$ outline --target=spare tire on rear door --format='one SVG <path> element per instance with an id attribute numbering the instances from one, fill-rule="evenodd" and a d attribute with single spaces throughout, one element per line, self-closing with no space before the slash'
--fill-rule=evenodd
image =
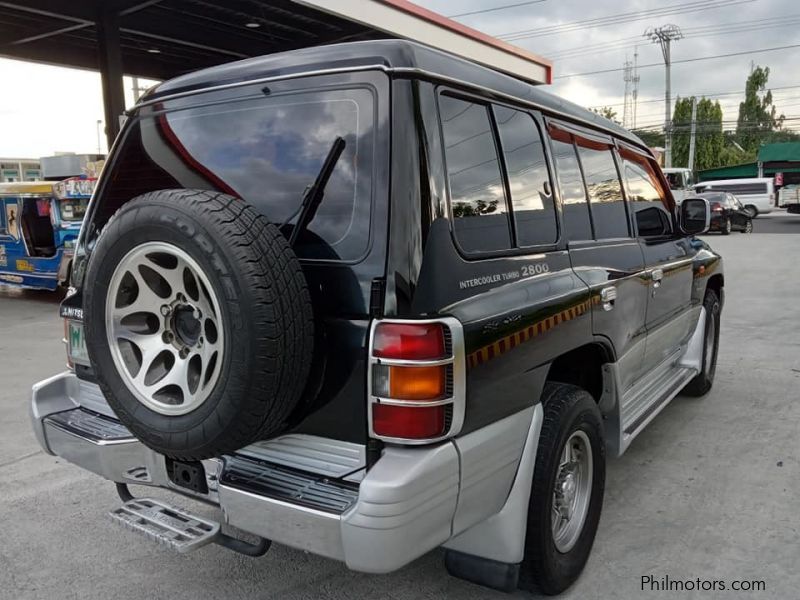
<path id="1" fill-rule="evenodd" d="M 161 190 L 131 199 L 111 218 L 92 252 L 83 289 L 87 348 L 100 387 L 119 419 L 146 445 L 163 454 L 180 459 L 201 459 L 227 453 L 280 432 L 302 393 L 309 371 L 313 349 L 313 317 L 309 293 L 299 262 L 279 229 L 244 201 L 221 193 L 187 190 Z"/>

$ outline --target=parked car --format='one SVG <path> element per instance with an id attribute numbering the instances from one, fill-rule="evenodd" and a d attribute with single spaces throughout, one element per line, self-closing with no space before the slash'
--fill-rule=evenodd
<path id="1" fill-rule="evenodd" d="M 96 180 L 89 178 L 72 178 L 59 182 L 43 181 L 0 183 L 0 283 L 17 287 L 50 290 L 56 290 L 68 281 L 71 268 L 75 242 Z"/>
<path id="2" fill-rule="evenodd" d="M 721 191 L 734 193 L 754 219 L 760 214 L 767 214 L 773 210 L 775 203 L 775 197 L 774 182 L 772 178 L 745 178 L 743 179 L 735 179 L 711 181 L 705 181 L 694 186 L 696 192 L 701 193 L 709 191 Z"/>
<path id="3" fill-rule="evenodd" d="M 663 171 L 671 190 L 673 197 L 678 205 L 687 197 L 694 195 L 694 186 L 695 182 L 692 170 L 687 168 L 664 168 Z"/>
<path id="4" fill-rule="evenodd" d="M 607 455 L 618 456 L 678 393 L 703 396 L 713 385 L 724 287 L 722 258 L 694 236 L 708 229 L 711 214 L 706 199 L 686 199 L 677 212 L 667 184 L 645 143 L 621 127 L 513 77 L 406 41 L 371 41 L 300 50 L 207 69 L 160 84 L 133 108 L 102 175 L 79 241 L 70 294 L 60 310 L 71 332 L 66 349 L 73 368 L 33 386 L 31 420 L 42 448 L 116 483 L 124 504 L 111 512 L 117 521 L 181 552 L 214 542 L 251 555 L 263 554 L 272 540 L 337 560 L 358 571 L 380 573 L 398 569 L 438 546 L 445 546 L 448 572 L 497 589 L 532 588 L 555 595 L 577 579 L 590 553 L 602 509 Z M 256 537 L 247 543 L 221 532 L 219 523 L 159 500 L 132 497 L 130 485 L 164 488 L 221 507 L 227 525 Z"/>
<path id="5" fill-rule="evenodd" d="M 718 231 L 723 235 L 728 235 L 733 231 L 739 231 L 743 233 L 753 233 L 752 215 L 733 194 L 725 192 L 706 192 L 696 196 L 705 199 L 709 202 L 711 213 L 710 231 Z"/>

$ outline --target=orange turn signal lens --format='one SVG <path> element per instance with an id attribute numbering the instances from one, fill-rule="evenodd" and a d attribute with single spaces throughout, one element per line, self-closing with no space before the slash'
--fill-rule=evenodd
<path id="1" fill-rule="evenodd" d="M 373 378 L 373 393 L 379 397 L 406 400 L 436 400 L 445 396 L 446 366 L 393 366 L 379 365 L 374 369 Z"/>
<path id="2" fill-rule="evenodd" d="M 446 366 L 427 366 L 423 367 L 409 366 L 390 366 L 389 371 L 389 397 L 394 399 L 411 400 L 435 400 L 441 398 L 445 393 Z"/>

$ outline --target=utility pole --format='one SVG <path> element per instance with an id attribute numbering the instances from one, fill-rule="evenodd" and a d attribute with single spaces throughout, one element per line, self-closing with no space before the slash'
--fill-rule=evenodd
<path id="1" fill-rule="evenodd" d="M 637 122 L 638 98 L 638 88 L 640 80 L 640 77 L 638 73 L 638 46 L 635 46 L 634 53 L 633 75 L 632 80 L 633 84 L 632 97 L 633 111 L 632 124 L 632 128 L 636 130 Z"/>
<path id="2" fill-rule="evenodd" d="M 101 130 L 102 120 L 97 119 L 96 123 L 97 143 L 97 155 L 102 154 L 101 145 Z"/>
<path id="3" fill-rule="evenodd" d="M 671 153 L 672 137 L 671 114 L 671 41 L 682 39 L 683 35 L 678 25 L 668 24 L 660 27 L 648 28 L 643 35 L 653 42 L 660 45 L 665 64 L 665 163 L 665 167 L 671 167 Z"/>
<path id="4" fill-rule="evenodd" d="M 694 158 L 695 154 L 696 132 L 697 99 L 693 95 L 692 100 L 691 127 L 689 150 L 688 167 L 690 170 L 694 171 Z"/>
<path id="5" fill-rule="evenodd" d="M 139 78 L 133 75 L 132 80 L 132 84 L 133 100 L 135 105 L 139 100 L 143 92 L 147 91 L 148 88 L 140 86 Z"/>

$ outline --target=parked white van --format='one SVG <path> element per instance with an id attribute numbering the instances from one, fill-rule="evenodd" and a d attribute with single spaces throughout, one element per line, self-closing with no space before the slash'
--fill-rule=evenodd
<path id="1" fill-rule="evenodd" d="M 664 168 L 663 171 L 668 182 L 676 203 L 680 204 L 685 198 L 693 195 L 694 176 L 692 170 L 687 168 L 680 168 L 673 167 L 669 168 Z"/>
<path id="2" fill-rule="evenodd" d="M 770 213 L 774 208 L 775 199 L 774 182 L 772 178 L 745 178 L 741 179 L 734 179 L 706 181 L 694 185 L 695 192 L 700 193 L 708 191 L 724 191 L 734 194 L 754 218 L 760 214 Z"/>

